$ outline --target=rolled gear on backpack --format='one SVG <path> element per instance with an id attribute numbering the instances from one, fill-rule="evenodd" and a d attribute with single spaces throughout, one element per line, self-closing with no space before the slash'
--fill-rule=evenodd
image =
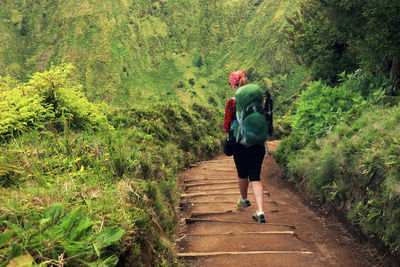
<path id="1" fill-rule="evenodd" d="M 237 123 L 233 125 L 234 135 L 237 141 L 244 145 L 249 146 L 263 143 L 267 140 L 269 129 L 269 124 L 265 115 L 264 116 L 263 97 L 263 91 L 257 84 L 249 84 L 248 85 L 240 87 L 235 94 L 236 113 Z"/>
<path id="2" fill-rule="evenodd" d="M 273 132 L 273 101 L 270 93 L 268 89 L 267 91 L 264 92 L 265 99 L 264 112 L 264 113 L 267 119 L 268 127 L 269 127 L 268 132 L 269 136 L 272 136 Z"/>

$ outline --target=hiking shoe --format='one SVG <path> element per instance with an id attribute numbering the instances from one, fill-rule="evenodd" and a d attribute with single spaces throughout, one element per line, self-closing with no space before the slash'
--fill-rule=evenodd
<path id="1" fill-rule="evenodd" d="M 237 207 L 249 207 L 251 205 L 250 201 L 246 199 L 245 201 L 241 201 L 240 198 L 237 203 Z"/>
<path id="2" fill-rule="evenodd" d="M 256 212 L 255 212 L 252 217 L 255 221 L 262 223 L 266 223 L 266 220 L 264 214 L 258 215 L 257 214 Z"/>

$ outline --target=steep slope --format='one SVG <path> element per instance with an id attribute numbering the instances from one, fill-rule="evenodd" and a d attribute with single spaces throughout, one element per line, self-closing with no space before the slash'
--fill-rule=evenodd
<path id="1" fill-rule="evenodd" d="M 286 41 L 285 30 L 286 22 L 285 17 L 293 12 L 297 7 L 297 0 L 291 1 L 258 1 L 256 9 L 250 15 L 247 23 L 242 25 L 240 34 L 227 52 L 220 57 L 219 64 L 225 71 L 224 75 L 227 76 L 231 70 L 241 68 L 247 73 L 251 81 L 257 82 L 265 89 L 269 89 L 273 95 L 276 104 L 275 107 L 276 114 L 283 115 L 292 101 L 292 95 L 296 94 L 305 77 L 305 71 L 296 61 L 294 56 L 287 46 Z"/>
<path id="2" fill-rule="evenodd" d="M 286 75 L 293 64 L 286 55 L 286 49 L 281 43 L 281 30 L 284 20 L 284 14 L 291 11 L 296 1 L 262 1 L 258 0 L 216 1 L 195 0 L 191 1 L 157 1 L 151 0 L 129 1 L 125 0 L 115 1 L 106 0 L 88 1 L 28 1 L 1 2 L 0 20 L 1 42 L 0 59 L 0 75 L 11 75 L 23 80 L 35 71 L 65 62 L 71 62 L 78 67 L 86 95 L 92 100 L 131 104 L 144 101 L 169 101 L 182 100 L 186 102 L 198 98 L 213 104 L 222 104 L 230 91 L 226 84 L 226 75 L 239 67 L 249 72 L 251 77 L 269 87 L 273 86 L 271 80 L 277 73 Z"/>

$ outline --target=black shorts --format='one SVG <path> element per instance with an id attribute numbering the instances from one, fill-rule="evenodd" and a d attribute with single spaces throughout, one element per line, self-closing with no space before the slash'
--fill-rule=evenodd
<path id="1" fill-rule="evenodd" d="M 234 150 L 234 160 L 238 174 L 238 177 L 244 179 L 248 178 L 252 181 L 260 181 L 260 176 L 262 163 L 265 155 L 265 148 L 264 144 L 255 145 L 247 147 L 239 143 L 235 143 Z"/>

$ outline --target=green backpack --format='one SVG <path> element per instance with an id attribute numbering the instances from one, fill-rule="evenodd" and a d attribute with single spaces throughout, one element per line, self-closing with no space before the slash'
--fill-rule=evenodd
<path id="1" fill-rule="evenodd" d="M 263 91 L 257 84 L 249 84 L 239 88 L 235 94 L 236 113 L 237 123 L 233 124 L 234 135 L 237 141 L 244 145 L 249 146 L 256 144 L 263 144 L 267 139 L 269 128 L 265 114 L 264 116 L 263 101 Z"/>

